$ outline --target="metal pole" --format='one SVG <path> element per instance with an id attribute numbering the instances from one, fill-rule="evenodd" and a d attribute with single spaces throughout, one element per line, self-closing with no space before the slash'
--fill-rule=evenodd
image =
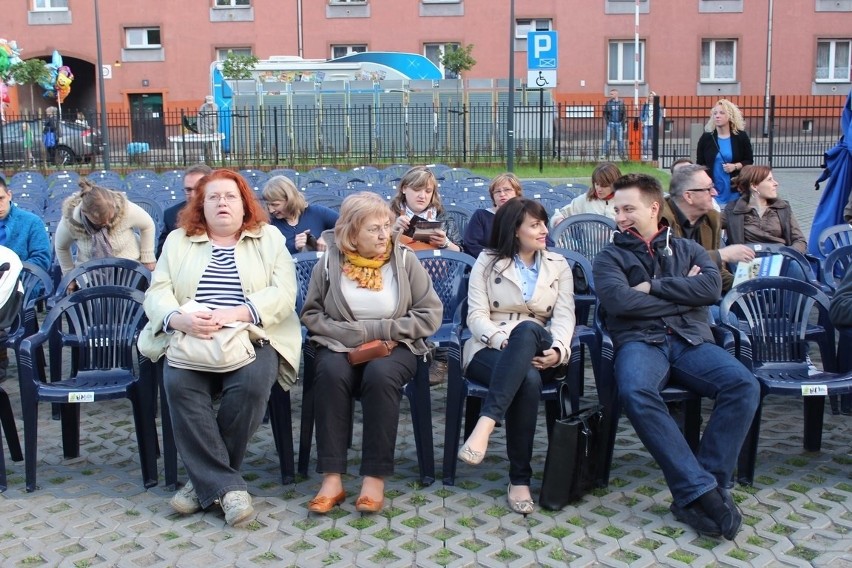
<path id="1" fill-rule="evenodd" d="M 542 88 L 538 90 L 540 94 L 539 101 L 539 170 L 541 174 L 543 171 L 543 152 L 544 146 L 543 142 L 544 128 L 544 96 L 543 98 L 544 89 Z"/>
<path id="2" fill-rule="evenodd" d="M 509 87 L 508 98 L 507 121 L 507 171 L 513 172 L 514 145 L 514 53 L 515 11 L 515 5 L 514 0 L 510 0 L 509 37 Z"/>
<path id="3" fill-rule="evenodd" d="M 94 0 L 95 22 L 97 53 L 98 79 L 101 125 L 101 132 L 103 147 L 103 161 L 105 170 L 110 170 L 110 151 L 109 132 L 107 120 L 107 116 L 103 67 L 99 14 L 99 5 L 98 0 Z"/>

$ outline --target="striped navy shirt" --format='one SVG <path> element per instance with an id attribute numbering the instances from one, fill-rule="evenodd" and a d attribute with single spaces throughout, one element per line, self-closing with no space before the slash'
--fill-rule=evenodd
<path id="1" fill-rule="evenodd" d="M 212 245 L 212 258 L 200 279 L 196 293 L 195 300 L 212 310 L 219 308 L 237 306 L 245 304 L 249 306 L 255 324 L 260 320 L 254 307 L 246 298 L 243 292 L 235 260 L 235 246 L 228 247 Z"/>

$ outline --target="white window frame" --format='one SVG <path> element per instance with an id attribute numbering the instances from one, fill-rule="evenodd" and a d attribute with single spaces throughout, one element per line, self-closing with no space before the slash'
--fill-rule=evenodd
<path id="1" fill-rule="evenodd" d="M 333 59 L 340 57 L 357 53 L 363 53 L 368 51 L 368 47 L 367 44 L 334 44 L 330 46 L 330 58 Z M 335 49 L 345 49 L 346 53 L 342 55 L 335 55 Z"/>
<path id="2" fill-rule="evenodd" d="M 628 40 L 612 40 L 608 42 L 607 61 L 608 65 L 607 74 L 607 80 L 608 84 L 630 84 L 634 83 L 634 79 L 630 78 L 625 78 L 625 71 L 629 65 L 629 71 L 633 72 L 633 58 L 630 57 L 625 61 L 624 50 L 627 45 L 634 46 L 634 39 Z M 638 83 L 645 83 L 645 59 L 646 53 L 645 40 L 639 39 L 639 46 L 640 59 L 639 66 L 639 74 Z M 618 51 L 615 64 L 617 69 L 616 78 L 612 77 L 613 62 L 610 58 L 610 49 L 613 44 L 618 45 Z"/>
<path id="3" fill-rule="evenodd" d="M 553 31 L 553 20 L 548 18 L 539 18 L 535 19 L 525 18 L 516 18 L 515 23 L 515 38 L 526 40 L 527 36 L 530 31 Z"/>
<path id="4" fill-rule="evenodd" d="M 368 0 L 330 0 L 329 3 L 333 5 L 336 4 L 366 4 Z"/>
<path id="5" fill-rule="evenodd" d="M 424 4 L 457 4 L 462 3 L 463 0 L 422 0 L 420 1 Z"/>
<path id="6" fill-rule="evenodd" d="M 160 42 L 162 42 L 162 32 L 160 26 L 152 26 L 150 27 L 129 27 L 125 28 L 125 43 L 126 49 L 158 49 L 162 48 L 162 43 L 148 43 L 148 32 L 155 31 L 161 35 Z M 131 42 L 131 36 L 132 32 L 138 32 L 140 31 L 144 32 L 145 38 L 144 43 L 135 43 Z"/>
<path id="7" fill-rule="evenodd" d="M 461 44 L 458 42 L 431 42 L 424 44 L 423 53 L 424 56 L 435 64 L 441 72 L 442 77 L 446 79 L 453 79 L 459 77 L 447 77 L 447 71 L 442 63 L 443 56 L 448 46 L 457 48 L 461 48 Z M 438 52 L 438 57 L 437 61 L 430 59 L 428 53 L 429 48 L 437 48 Z"/>
<path id="8" fill-rule="evenodd" d="M 738 43 L 737 39 L 726 38 L 722 39 L 702 39 L 699 65 L 700 83 L 731 83 L 737 81 L 737 62 Z M 732 73 L 732 77 L 721 77 L 717 76 L 717 66 L 716 62 L 717 44 L 728 43 L 733 44 L 733 52 Z M 710 44 L 709 62 L 707 66 L 709 71 L 706 77 L 704 73 L 704 65 L 702 61 L 704 53 L 704 48 L 705 44 Z"/>
<path id="9" fill-rule="evenodd" d="M 33 0 L 33 12 L 56 11 L 69 11 L 69 0 Z"/>
<path id="10" fill-rule="evenodd" d="M 819 39 L 817 42 L 817 59 L 815 67 L 815 82 L 820 83 L 849 83 L 852 78 L 852 39 Z M 823 77 L 819 77 L 819 54 L 820 46 L 828 43 L 829 51 L 829 56 L 827 68 L 827 76 Z M 846 77 L 841 77 L 836 76 L 835 72 L 839 67 L 837 59 L 837 50 L 838 44 L 846 44 L 846 60 L 845 65 Z"/>
<path id="11" fill-rule="evenodd" d="M 250 56 L 253 55 L 253 51 L 251 47 L 222 47 L 220 48 L 216 48 L 216 53 L 217 61 L 224 61 L 227 56 L 228 52 L 233 52 L 238 55 L 246 55 Z"/>
<path id="12" fill-rule="evenodd" d="M 246 8 L 251 8 L 251 0 L 215 0 L 214 7 L 217 8 L 239 9 Z"/>

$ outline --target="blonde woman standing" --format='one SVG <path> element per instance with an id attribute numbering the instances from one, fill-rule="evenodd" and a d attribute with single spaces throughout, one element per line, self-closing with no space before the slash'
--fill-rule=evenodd
<path id="1" fill-rule="evenodd" d="M 753 149 L 748 135 L 744 129 L 744 120 L 740 109 L 727 99 L 720 99 L 713 107 L 704 133 L 699 140 L 697 147 L 696 163 L 705 166 L 711 174 L 718 194 L 716 201 L 723 205 L 738 198 L 739 194 L 732 188 L 731 180 L 745 166 L 753 163 Z"/>

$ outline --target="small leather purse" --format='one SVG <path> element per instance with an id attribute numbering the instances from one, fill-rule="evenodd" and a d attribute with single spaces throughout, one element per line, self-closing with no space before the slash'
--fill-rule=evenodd
<path id="1" fill-rule="evenodd" d="M 350 364 L 354 366 L 366 363 L 375 359 L 388 356 L 399 343 L 393 340 L 382 340 L 376 339 L 363 344 L 348 352 L 348 360 Z"/>

